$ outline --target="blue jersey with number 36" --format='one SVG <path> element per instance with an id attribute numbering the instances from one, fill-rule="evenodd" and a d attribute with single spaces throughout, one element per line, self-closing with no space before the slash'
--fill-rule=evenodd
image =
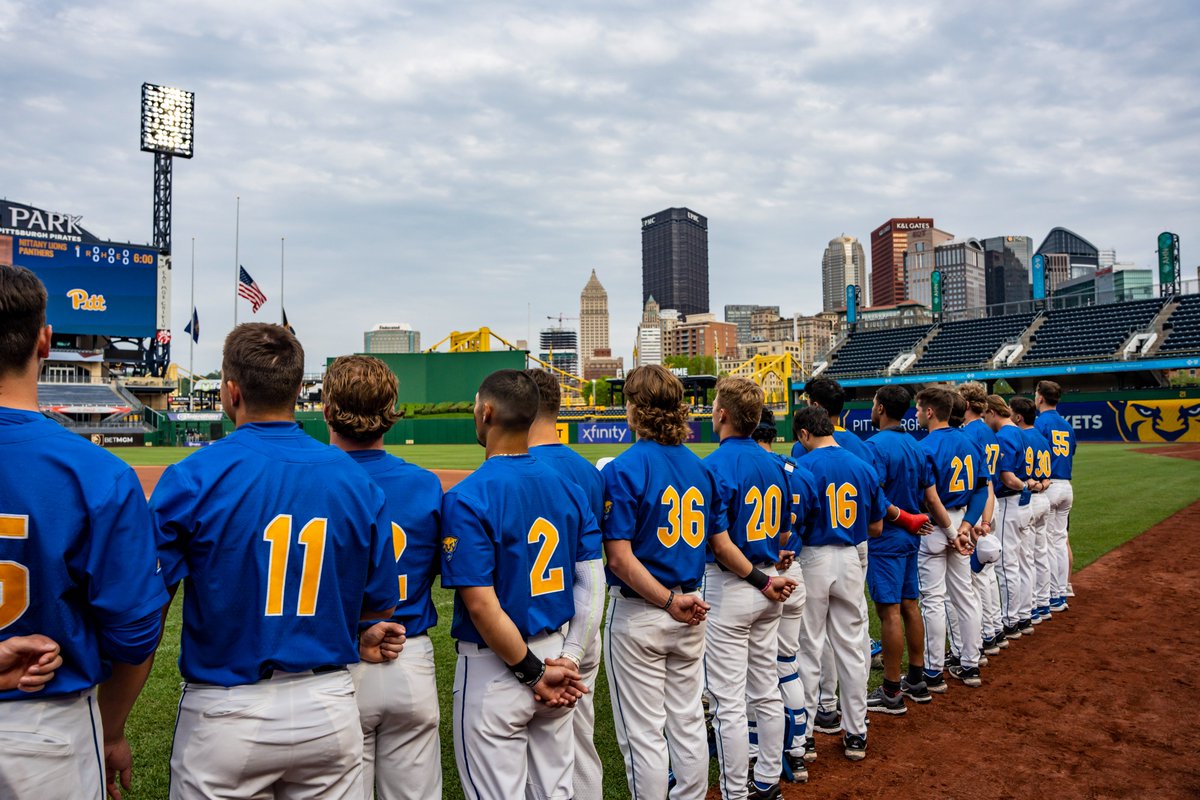
<path id="1" fill-rule="evenodd" d="M 526 639 L 560 628 L 574 616 L 573 590 L 575 562 L 600 558 L 597 525 L 583 490 L 531 455 L 489 457 L 482 466 L 447 492 L 443 502 L 442 584 L 449 588 L 493 586 L 503 610 Z M 460 597 L 456 593 L 452 634 L 457 640 L 485 644 Z"/>
<path id="2" fill-rule="evenodd" d="M 702 581 L 706 556 L 705 542 L 708 534 L 721 532 L 718 528 L 722 515 L 710 476 L 699 457 L 682 445 L 665 445 L 641 438 L 606 466 L 601 473 L 605 483 L 605 513 L 602 527 L 604 540 L 629 540 L 633 553 L 652 575 L 667 588 L 696 588 Z M 606 567 L 609 586 L 628 587 Z"/>
<path id="3" fill-rule="evenodd" d="M 392 609 L 398 602 L 397 572 L 383 493 L 348 455 L 307 435 L 294 422 L 244 423 L 231 435 L 169 467 L 157 485 L 150 502 L 165 583 L 185 582 L 180 671 L 188 681 L 233 686 L 257 682 L 274 670 L 293 672 L 358 662 L 355 633 L 361 613 Z"/>

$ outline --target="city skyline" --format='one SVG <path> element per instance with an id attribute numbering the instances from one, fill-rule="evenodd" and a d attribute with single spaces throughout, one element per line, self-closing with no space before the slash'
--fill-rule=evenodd
<path id="1" fill-rule="evenodd" d="M 688 206 L 710 217 L 710 309 L 753 302 L 811 314 L 819 310 L 821 250 L 840 231 L 863 240 L 885 218 L 921 211 L 960 236 L 1029 235 L 1036 245 L 1051 226 L 1064 226 L 1141 267 L 1152 266 L 1156 235 L 1165 229 L 1181 236 L 1185 276 L 1194 280 L 1200 215 L 1200 144 L 1194 133 L 1200 8 L 1178 0 L 1143 8 L 1108 2 L 1029 7 L 855 2 L 846 7 L 697 3 L 686 9 L 505 3 L 484 18 L 458 6 L 319 8 L 298 16 L 280 1 L 104 8 L 85 3 L 14 0 L 0 23 L 6 108 L 0 196 L 76 216 L 105 240 L 143 242 L 151 237 L 152 159 L 137 150 L 139 88 L 146 81 L 195 91 L 195 158 L 175 166 L 173 333 L 177 344 L 188 316 L 189 239 L 197 238 L 196 302 L 205 328 L 195 354 L 197 369 L 214 370 L 233 313 L 235 196 L 241 195 L 240 260 L 265 289 L 278 284 L 278 238 L 287 236 L 287 311 L 313 367 L 362 345 L 361 333 L 377 320 L 406 319 L 429 340 L 486 325 L 513 341 L 537 334 L 529 321 L 573 307 L 588 269 L 596 267 L 610 295 L 612 351 L 630 361 L 641 304 L 637 219 L 655 209 Z M 271 299 L 253 319 L 278 320 L 277 297 Z"/>

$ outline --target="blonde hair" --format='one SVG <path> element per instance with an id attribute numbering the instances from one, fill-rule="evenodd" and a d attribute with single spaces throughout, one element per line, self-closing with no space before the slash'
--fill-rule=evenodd
<path id="1" fill-rule="evenodd" d="M 741 435 L 748 435 L 754 431 L 760 421 L 764 404 L 764 393 L 760 386 L 749 379 L 742 377 L 726 376 L 719 379 L 716 385 L 717 399 L 722 410 L 726 411 L 735 430 Z"/>
<path id="2" fill-rule="evenodd" d="M 629 417 L 631 426 L 638 437 L 667 445 L 679 445 L 691 435 L 688 420 L 691 411 L 683 401 L 683 386 L 680 380 L 667 369 L 659 365 L 645 365 L 636 368 L 627 375 L 624 391 L 626 402 L 630 408 Z"/>
<path id="3" fill-rule="evenodd" d="M 987 395 L 987 410 L 992 412 L 1003 418 L 1011 418 L 1011 409 L 1006 401 L 1000 395 L 994 394 Z"/>
<path id="4" fill-rule="evenodd" d="M 362 355 L 337 357 L 329 367 L 323 381 L 323 392 L 327 419 L 330 427 L 340 435 L 357 442 L 370 442 L 385 434 L 401 416 L 395 410 L 398 397 L 398 381 L 394 373 L 378 358 Z"/>

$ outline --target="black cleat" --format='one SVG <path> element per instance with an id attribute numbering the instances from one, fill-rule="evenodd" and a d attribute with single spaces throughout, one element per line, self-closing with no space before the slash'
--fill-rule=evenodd
<path id="1" fill-rule="evenodd" d="M 790 772 L 789 780 L 794 783 L 806 783 L 808 780 L 808 773 L 806 759 L 807 753 L 803 756 L 796 756 L 789 753 L 784 753 L 785 772 Z"/>
<path id="2" fill-rule="evenodd" d="M 931 702 L 932 697 L 926 681 L 921 681 L 914 684 L 909 682 L 907 677 L 901 677 L 901 691 L 903 695 L 919 704 L 925 704 Z"/>
<path id="3" fill-rule="evenodd" d="M 957 666 L 950 668 L 949 673 L 951 676 L 960 680 L 966 685 L 972 687 L 980 687 L 982 684 L 979 667 L 969 667 Z"/>
<path id="4" fill-rule="evenodd" d="M 865 736 L 846 734 L 843 738 L 844 755 L 849 759 L 855 761 L 860 761 L 864 759 L 866 755 L 867 742 Z"/>
<path id="5" fill-rule="evenodd" d="M 842 725 L 841 715 L 839 711 L 822 711 L 818 710 L 814 718 L 813 725 L 813 729 L 818 732 L 829 735 L 836 735 L 841 733 Z"/>
<path id="6" fill-rule="evenodd" d="M 867 712 L 880 712 L 891 715 L 899 716 L 907 713 L 907 709 L 902 692 L 893 696 L 888 695 L 881 685 L 867 695 Z"/>

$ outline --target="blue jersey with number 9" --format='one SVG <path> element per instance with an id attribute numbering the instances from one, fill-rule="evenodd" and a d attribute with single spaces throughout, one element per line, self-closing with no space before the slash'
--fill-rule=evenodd
<path id="1" fill-rule="evenodd" d="M 491 456 L 482 466 L 445 494 L 442 515 L 442 584 L 449 588 L 493 586 L 502 608 L 526 640 L 561 627 L 574 616 L 573 588 L 575 563 L 600 558 L 597 525 L 583 490 L 531 455 Z M 481 645 L 485 644 L 460 597 L 456 594 L 451 634 L 457 639 Z"/>
<path id="2" fill-rule="evenodd" d="M 358 662 L 355 632 L 361 613 L 391 610 L 398 602 L 397 572 L 383 493 L 347 454 L 313 439 L 292 422 L 243 423 L 234 433 L 167 469 L 149 503 L 157 535 L 163 575 L 168 585 L 185 582 L 180 672 L 189 681 L 231 686 L 255 683 L 275 670 L 294 672 Z"/>
<path id="3" fill-rule="evenodd" d="M 716 528 L 722 515 L 711 478 L 699 457 L 682 445 L 665 445 L 641 438 L 605 467 L 601 474 L 605 483 L 605 512 L 602 528 L 604 540 L 629 540 L 633 553 L 652 575 L 667 588 L 693 589 L 702 582 L 705 564 L 707 535 L 722 532 Z M 606 567 L 608 585 L 627 588 L 623 582 Z"/>

